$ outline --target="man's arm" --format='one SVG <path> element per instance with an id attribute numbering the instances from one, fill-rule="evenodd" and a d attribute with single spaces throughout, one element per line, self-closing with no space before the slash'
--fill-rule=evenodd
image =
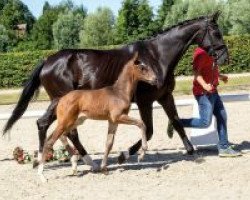
<path id="1" fill-rule="evenodd" d="M 213 86 L 210 84 L 206 83 L 201 74 L 199 70 L 197 72 L 195 69 L 194 74 L 195 78 L 197 81 L 202 87 L 205 91 L 210 92 L 213 90 Z"/>

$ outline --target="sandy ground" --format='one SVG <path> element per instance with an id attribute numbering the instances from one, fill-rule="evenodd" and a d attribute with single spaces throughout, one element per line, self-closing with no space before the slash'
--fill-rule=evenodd
<path id="1" fill-rule="evenodd" d="M 218 158 L 216 148 L 210 149 L 199 149 L 194 156 L 188 156 L 184 154 L 183 146 L 177 134 L 175 134 L 172 140 L 168 139 L 166 135 L 167 118 L 162 109 L 154 109 L 154 135 L 149 144 L 149 150 L 144 161 L 137 164 L 137 156 L 133 156 L 128 162 L 122 165 L 116 165 L 117 152 L 125 150 L 136 141 L 140 138 L 139 130 L 135 127 L 121 125 L 118 130 L 112 154 L 110 155 L 109 164 L 110 171 L 108 176 L 100 173 L 95 174 L 89 172 L 89 167 L 80 162 L 79 171 L 77 176 L 70 176 L 71 170 L 69 163 L 63 164 L 53 162 L 46 165 L 45 175 L 50 181 L 46 184 L 42 184 L 38 178 L 36 170 L 32 169 L 32 164 L 19 165 L 12 158 L 12 151 L 18 145 L 31 152 L 37 149 L 38 141 L 35 119 L 20 119 L 11 131 L 11 141 L 0 139 L 0 199 L 30 199 L 34 200 L 39 199 L 106 199 L 113 200 L 138 199 L 142 200 L 147 199 L 159 200 L 174 199 L 233 199 L 250 199 L 250 125 L 249 121 L 250 117 L 250 102 L 225 103 L 228 113 L 228 125 L 230 141 L 239 145 L 238 147 L 246 153 L 240 158 Z M 83 144 L 97 162 L 100 164 L 105 143 L 107 128 L 107 123 L 88 120 L 84 125 L 80 127 L 80 137 Z M 192 107 L 178 107 L 180 117 L 187 117 L 191 115 L 192 111 Z M 30 104 L 29 110 L 46 108 L 47 102 Z M 11 105 L 9 106 L 0 106 L 0 112 L 8 112 L 15 106 Z M 129 112 L 131 116 L 139 117 L 137 110 Z M 0 120 L 0 128 L 2 128 L 5 122 Z M 189 135 L 190 130 L 186 129 Z M 57 143 L 56 148 L 61 144 Z M 52 127 L 49 132 L 54 128 Z"/>

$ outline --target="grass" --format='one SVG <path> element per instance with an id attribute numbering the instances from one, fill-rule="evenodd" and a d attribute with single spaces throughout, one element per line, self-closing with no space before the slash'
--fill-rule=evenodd
<path id="1" fill-rule="evenodd" d="M 232 77 L 230 78 L 228 84 L 220 83 L 219 90 L 221 92 L 235 91 L 244 90 L 249 90 L 250 92 L 250 76 L 247 76 L 243 77 Z M 177 80 L 176 82 L 176 86 L 174 91 L 174 95 L 183 95 L 192 94 L 192 80 Z M 20 94 L 16 92 L 5 94 L 0 92 L 0 105 L 4 105 L 17 103 Z M 38 96 L 37 101 L 46 101 L 50 99 L 44 90 L 42 90 Z"/>

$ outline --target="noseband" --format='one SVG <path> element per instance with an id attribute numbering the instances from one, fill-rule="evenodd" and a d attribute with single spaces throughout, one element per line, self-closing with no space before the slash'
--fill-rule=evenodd
<path id="1" fill-rule="evenodd" d="M 215 45 L 215 43 L 210 33 L 211 27 L 208 22 L 208 20 L 206 20 L 206 30 L 205 28 L 203 36 L 201 42 L 201 43 L 204 48 L 204 49 L 208 50 L 208 54 L 211 55 L 212 55 L 216 62 L 224 53 L 226 53 L 227 50 L 226 45 Z M 208 35 L 210 44 L 211 45 L 207 46 L 203 45 L 205 38 L 206 34 Z M 215 52 L 218 50 L 220 50 L 223 49 L 219 54 Z"/>

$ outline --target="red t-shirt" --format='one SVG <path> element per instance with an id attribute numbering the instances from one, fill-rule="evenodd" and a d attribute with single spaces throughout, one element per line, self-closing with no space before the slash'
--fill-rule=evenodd
<path id="1" fill-rule="evenodd" d="M 206 83 L 211 84 L 215 87 L 214 88 L 211 92 L 212 93 L 216 92 L 218 90 L 216 89 L 219 83 L 219 73 L 218 66 L 215 66 L 213 70 L 213 57 L 209 56 L 206 51 L 199 47 L 195 49 L 193 57 L 193 70 L 195 71 L 199 71 L 203 78 Z M 206 92 L 196 79 L 194 79 L 193 82 L 193 94 L 196 95 L 202 95 Z"/>

